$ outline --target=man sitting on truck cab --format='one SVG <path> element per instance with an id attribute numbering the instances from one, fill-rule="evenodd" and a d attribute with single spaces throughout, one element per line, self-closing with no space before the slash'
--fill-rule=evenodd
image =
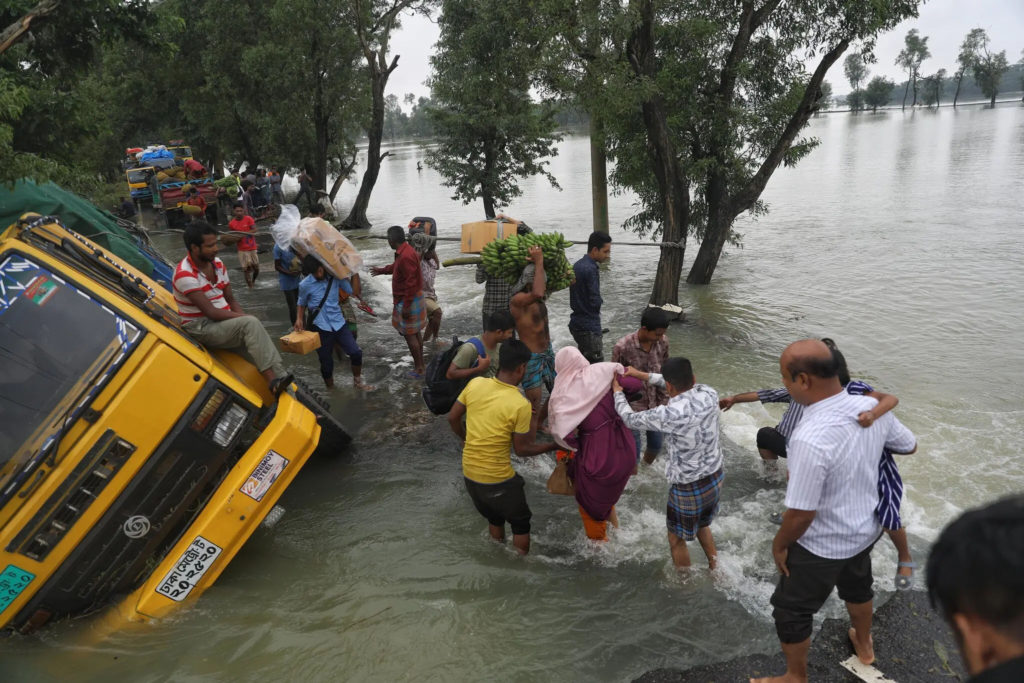
<path id="1" fill-rule="evenodd" d="M 279 352 L 263 326 L 255 316 L 245 314 L 233 295 L 226 267 L 216 255 L 218 250 L 217 232 L 210 224 L 200 220 L 187 224 L 184 233 L 184 241 L 188 254 L 176 267 L 173 280 L 173 293 L 185 331 L 196 340 L 209 348 L 239 350 L 253 362 L 267 381 L 273 394 L 278 395 L 292 383 L 293 376 L 285 372 Z"/>

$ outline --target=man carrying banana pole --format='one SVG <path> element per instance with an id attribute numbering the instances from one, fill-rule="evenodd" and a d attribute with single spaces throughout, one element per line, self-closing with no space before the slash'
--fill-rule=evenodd
<path id="1" fill-rule="evenodd" d="M 543 385 L 550 391 L 555 378 L 554 353 L 551 344 L 546 303 L 546 279 L 543 252 L 539 246 L 529 246 L 527 254 L 528 261 L 534 265 L 532 278 L 528 276 L 529 267 L 515 285 L 509 308 L 515 320 L 517 334 L 530 350 L 531 354 L 522 383 L 526 398 L 530 401 L 535 420 L 539 420 Z"/>

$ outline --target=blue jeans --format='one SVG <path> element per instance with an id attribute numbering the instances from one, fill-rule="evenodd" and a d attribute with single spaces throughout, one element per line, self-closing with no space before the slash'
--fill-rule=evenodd
<path id="1" fill-rule="evenodd" d="M 647 445 L 645 450 L 655 455 L 659 454 L 663 443 L 663 434 L 655 431 L 646 431 Z M 636 458 L 638 463 L 641 455 L 641 430 L 631 430 L 636 446 Z"/>

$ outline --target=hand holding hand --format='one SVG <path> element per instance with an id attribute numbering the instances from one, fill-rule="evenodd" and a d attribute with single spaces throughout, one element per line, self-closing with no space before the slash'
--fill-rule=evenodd
<path id="1" fill-rule="evenodd" d="M 875 417 L 871 411 L 864 411 L 858 415 L 857 420 L 860 426 L 864 428 L 867 428 L 871 426 L 875 420 Z"/>
<path id="2" fill-rule="evenodd" d="M 734 405 L 735 401 L 734 397 L 731 396 L 729 397 L 720 398 L 719 403 L 719 407 L 722 411 L 726 411 L 730 409 Z"/>
<path id="3" fill-rule="evenodd" d="M 641 380 L 643 380 L 643 375 L 645 374 L 630 365 L 629 367 L 626 367 L 624 374 L 626 376 Z"/>

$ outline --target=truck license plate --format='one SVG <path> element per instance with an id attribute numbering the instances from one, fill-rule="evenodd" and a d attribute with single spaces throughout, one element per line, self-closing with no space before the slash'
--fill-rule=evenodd
<path id="1" fill-rule="evenodd" d="M 160 583 L 156 592 L 176 601 L 183 601 L 206 572 L 210 566 L 222 552 L 221 548 L 200 536 L 197 536 Z"/>

